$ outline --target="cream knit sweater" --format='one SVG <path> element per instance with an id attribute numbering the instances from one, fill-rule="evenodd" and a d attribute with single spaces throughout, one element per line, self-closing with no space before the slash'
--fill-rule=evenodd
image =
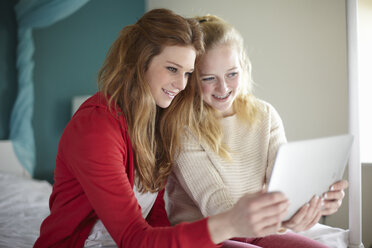
<path id="1" fill-rule="evenodd" d="M 278 147 L 287 141 L 281 119 L 275 109 L 269 104 L 261 100 L 257 100 L 259 107 L 258 121 L 252 126 L 244 125 L 235 115 L 222 119 L 221 122 L 224 132 L 223 140 L 230 149 L 232 160 L 226 161 L 213 152 L 205 144 L 199 144 L 191 134 L 184 140 L 184 149 L 177 160 L 173 171 L 168 180 L 166 189 L 167 195 L 167 212 L 172 225 L 184 221 L 193 221 L 207 216 L 214 215 L 231 208 L 238 199 L 245 193 L 253 193 L 261 190 L 264 182 L 269 179 Z"/>

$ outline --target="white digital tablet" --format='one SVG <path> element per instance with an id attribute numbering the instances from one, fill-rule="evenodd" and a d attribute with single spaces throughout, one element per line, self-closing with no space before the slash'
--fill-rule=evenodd
<path id="1" fill-rule="evenodd" d="M 341 181 L 349 156 L 353 139 L 351 134 L 344 135 L 322 138 L 300 141 L 291 142 L 284 144 L 279 147 L 271 176 L 268 187 L 268 192 L 277 191 L 282 191 L 289 200 L 290 204 L 286 217 L 282 220 L 287 220 L 298 211 L 298 209 L 311 200 L 314 195 L 320 196 L 329 190 L 330 185 L 339 180 Z"/>

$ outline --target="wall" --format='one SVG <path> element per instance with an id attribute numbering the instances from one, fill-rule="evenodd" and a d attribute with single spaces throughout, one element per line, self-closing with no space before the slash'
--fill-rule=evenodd
<path id="1" fill-rule="evenodd" d="M 91 0 L 77 12 L 65 19 L 49 27 L 40 29 L 34 31 L 35 51 L 34 57 L 35 61 L 34 79 L 35 85 L 35 107 L 33 123 L 35 135 L 37 154 L 37 166 L 35 172 L 35 177 L 52 181 L 56 155 L 59 139 L 71 115 L 71 100 L 73 96 L 80 95 L 94 94 L 97 90 L 96 81 L 96 75 L 103 62 L 110 45 L 116 38 L 122 27 L 133 23 L 144 14 L 144 1 L 114 0 L 107 1 Z"/>
<path id="2" fill-rule="evenodd" d="M 335 0 L 319 1 L 299 0 L 294 1 L 288 0 L 236 0 L 228 2 L 221 0 L 186 1 L 176 0 L 146 0 L 147 9 L 163 7 L 169 8 L 180 14 L 191 17 L 196 15 L 213 14 L 220 16 L 235 26 L 243 35 L 253 66 L 253 76 L 256 83 L 255 94 L 259 97 L 272 103 L 281 115 L 285 126 L 287 136 L 289 141 L 341 134 L 348 132 L 348 95 L 347 74 L 345 1 Z M 367 210 L 372 208 L 371 194 L 366 192 L 371 187 L 371 183 L 364 180 L 362 185 L 363 189 L 363 241 L 368 248 L 371 243 L 372 226 L 371 215 Z M 348 202 L 347 196 L 338 214 L 326 218 L 325 223 L 331 225 L 343 228 L 348 228 Z M 372 167 L 363 167 L 363 179 L 371 178 Z"/>
<path id="3" fill-rule="evenodd" d="M 16 97 L 17 92 L 16 71 L 16 64 L 15 60 L 16 44 L 17 39 L 15 14 L 13 10 L 14 1 L 10 0 L 2 0 L 0 3 L 0 140 L 7 139 L 9 138 L 9 124 L 11 111 Z"/>
<path id="4" fill-rule="evenodd" d="M 53 173 L 57 149 L 60 136 L 71 115 L 71 101 L 73 96 L 92 94 L 96 92 L 96 75 L 103 62 L 106 53 L 109 47 L 123 27 L 134 22 L 144 14 L 144 1 L 115 0 L 105 1 L 91 0 L 73 15 L 49 27 L 35 30 L 33 34 L 35 45 L 35 55 L 34 82 L 35 96 L 33 124 L 36 144 L 37 158 L 34 178 L 45 179 L 53 183 Z M 0 139 L 8 139 L 10 114 L 17 94 L 16 50 L 17 40 L 17 26 L 13 8 L 17 1 L 11 0 L 1 0 L 0 5 Z"/>
<path id="5" fill-rule="evenodd" d="M 220 16 L 237 27 L 245 39 L 246 46 L 253 65 L 253 76 L 256 83 L 255 91 L 256 95 L 272 103 L 278 110 L 285 124 L 288 140 L 295 140 L 343 133 L 347 131 L 347 94 L 346 39 L 345 7 L 344 2 L 339 0 L 317 1 L 300 0 L 295 2 L 290 0 L 253 0 L 249 1 L 241 0 L 236 0 L 229 6 L 224 0 L 211 1 L 200 1 L 192 0 L 188 1 L 148 0 L 148 8 L 162 7 L 166 6 L 181 14 L 188 16 L 210 13 Z"/>

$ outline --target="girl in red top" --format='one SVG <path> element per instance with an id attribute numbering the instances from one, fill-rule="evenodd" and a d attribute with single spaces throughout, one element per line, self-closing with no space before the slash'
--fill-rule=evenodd
<path id="1" fill-rule="evenodd" d="M 196 84 L 187 84 L 190 77 L 197 77 L 194 67 L 195 61 L 203 50 L 203 42 L 199 25 L 195 20 L 183 18 L 166 9 L 156 9 L 147 13 L 134 24 L 124 28 L 110 49 L 98 78 L 100 91 L 83 103 L 66 127 L 60 141 L 56 161 L 53 190 L 50 200 L 50 214 L 42 223 L 39 237 L 33 247 L 89 247 L 111 245 L 122 247 L 212 247 L 232 237 L 249 235 L 251 231 L 246 224 L 251 212 L 255 211 L 262 224 L 254 232 L 259 236 L 277 232 L 280 227 L 280 217 L 285 214 L 288 203 L 282 193 L 266 194 L 252 202 L 251 197 L 242 197 L 232 209 L 224 213 L 191 223 L 182 223 L 170 228 L 165 211 L 163 197 L 166 180 L 171 171 L 173 159 L 178 154 L 180 147 L 180 130 L 187 124 L 192 130 L 198 121 L 193 112 L 193 105 L 201 106 L 200 98 L 194 97 L 198 89 Z"/>

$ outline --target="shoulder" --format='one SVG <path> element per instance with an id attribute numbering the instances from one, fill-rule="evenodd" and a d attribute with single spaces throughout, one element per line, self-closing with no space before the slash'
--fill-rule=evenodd
<path id="1" fill-rule="evenodd" d="M 132 166 L 132 148 L 128 132 L 125 126 L 123 125 L 124 117 L 119 117 L 114 114 L 104 105 L 96 104 L 92 102 L 85 102 L 69 122 L 64 130 L 59 143 L 57 157 L 74 173 L 92 171 L 88 173 L 99 170 L 100 172 L 107 171 L 118 173 L 123 173 L 123 165 L 128 166 Z M 94 100 L 89 98 L 87 101 Z"/>
<path id="2" fill-rule="evenodd" d="M 126 130 L 126 123 L 124 115 L 118 106 L 112 104 L 109 107 L 106 97 L 101 93 L 99 92 L 94 95 L 86 100 L 79 108 L 73 116 L 68 126 L 79 124 L 79 126 L 86 128 L 109 128 L 111 126 L 123 126 Z"/>
<path id="3" fill-rule="evenodd" d="M 255 103 L 260 112 L 270 113 L 272 112 L 276 112 L 276 110 L 273 106 L 273 105 L 266 101 L 258 98 L 256 98 L 255 101 Z"/>
<path id="4" fill-rule="evenodd" d="M 191 128 L 185 127 L 183 130 L 183 134 L 181 138 L 182 145 L 183 147 L 192 148 L 192 147 L 195 148 L 200 146 L 200 141 L 196 136 L 190 129 Z"/>
<path id="5" fill-rule="evenodd" d="M 275 107 L 271 104 L 261 99 L 255 99 L 258 112 L 261 118 L 259 119 L 264 120 L 278 121 L 281 122 L 281 118 L 278 112 Z"/>
<path id="6" fill-rule="evenodd" d="M 109 108 L 103 96 L 99 93 L 97 93 L 82 104 L 65 128 L 60 141 L 60 145 L 67 150 L 71 149 L 65 147 L 73 147 L 81 151 L 83 146 L 85 150 L 106 150 L 115 147 L 119 148 L 121 150 L 124 145 L 129 139 L 129 137 L 124 116 L 118 108 L 115 112 L 115 109 Z"/>
<path id="7" fill-rule="evenodd" d="M 112 103 L 111 103 L 110 107 L 108 101 L 108 97 L 104 96 L 101 92 L 98 92 L 92 96 L 85 101 L 81 105 L 73 116 L 72 119 L 73 119 L 77 116 L 81 117 L 82 113 L 86 113 L 88 112 L 92 113 L 96 112 L 93 110 L 99 110 L 95 113 L 102 112 L 106 112 L 111 114 L 113 118 L 120 119 L 118 118 L 122 113 L 122 112 L 118 106 Z"/>

